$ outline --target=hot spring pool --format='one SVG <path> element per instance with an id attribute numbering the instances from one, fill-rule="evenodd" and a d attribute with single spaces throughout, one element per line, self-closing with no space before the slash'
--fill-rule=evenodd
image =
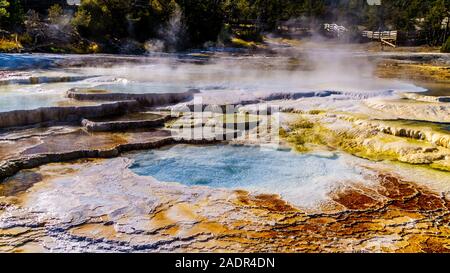
<path id="1" fill-rule="evenodd" d="M 130 154 L 127 156 L 135 161 L 130 167 L 136 174 L 154 177 L 160 181 L 171 182 L 178 182 L 189 186 L 200 185 L 220 188 L 241 189 L 265 193 L 278 193 L 286 200 L 296 205 L 306 207 L 313 206 L 317 202 L 326 198 L 327 193 L 342 182 L 355 181 L 364 181 L 363 169 L 355 164 L 357 159 L 346 155 L 338 155 L 327 157 L 311 154 L 305 154 L 252 147 L 227 145 L 209 146 L 176 145 L 171 147 Z"/>

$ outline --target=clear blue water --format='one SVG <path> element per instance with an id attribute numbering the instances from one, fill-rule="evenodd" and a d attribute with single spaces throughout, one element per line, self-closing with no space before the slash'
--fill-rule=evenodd
<path id="1" fill-rule="evenodd" d="M 360 169 L 351 163 L 353 159 L 346 156 L 337 155 L 330 157 L 326 157 L 310 154 L 298 154 L 298 153 L 253 147 L 227 145 L 209 146 L 176 145 L 166 148 L 146 151 L 127 155 L 135 161 L 130 167 L 136 174 L 154 177 L 160 181 L 171 182 L 177 182 L 191 186 L 201 185 L 220 188 L 243 189 L 267 193 L 275 193 L 280 194 L 287 200 L 300 206 L 309 206 L 321 199 L 339 182 L 364 180 Z"/>

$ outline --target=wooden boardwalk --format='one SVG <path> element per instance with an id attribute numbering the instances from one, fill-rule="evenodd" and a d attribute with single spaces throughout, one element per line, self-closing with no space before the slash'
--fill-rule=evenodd
<path id="1" fill-rule="evenodd" d="M 362 34 L 363 37 L 367 37 L 369 39 L 376 40 L 380 41 L 380 42 L 382 46 L 387 45 L 395 48 L 397 44 L 397 41 L 398 31 L 363 31 Z"/>

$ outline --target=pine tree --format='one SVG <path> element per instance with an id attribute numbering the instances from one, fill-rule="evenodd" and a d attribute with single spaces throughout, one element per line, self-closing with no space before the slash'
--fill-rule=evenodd
<path id="1" fill-rule="evenodd" d="M 9 1 L 5 0 L 0 0 L 0 19 L 4 18 L 9 16 L 9 14 L 7 10 L 7 8 L 8 8 L 10 4 Z"/>

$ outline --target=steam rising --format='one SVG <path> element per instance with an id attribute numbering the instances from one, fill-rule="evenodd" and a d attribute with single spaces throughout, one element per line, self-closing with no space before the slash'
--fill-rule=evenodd
<path id="1" fill-rule="evenodd" d="M 77 75 L 97 77 L 82 81 L 63 84 L 57 88 L 62 97 L 68 89 L 74 87 L 85 87 L 110 90 L 114 92 L 145 93 L 159 93 L 184 92 L 190 89 L 198 89 L 205 103 L 223 104 L 228 103 L 240 103 L 244 101 L 252 101 L 275 94 L 323 91 L 338 91 L 343 94 L 284 102 L 285 105 L 301 102 L 300 108 L 311 107 L 317 109 L 327 108 L 348 109 L 358 104 L 357 102 L 368 98 L 392 96 L 397 91 L 425 91 L 423 89 L 408 83 L 395 80 L 379 79 L 374 74 L 376 64 L 367 53 L 348 46 L 334 44 L 302 41 L 300 46 L 285 47 L 277 40 L 272 40 L 270 44 L 271 50 L 277 54 L 238 54 L 202 52 L 187 54 L 164 54 L 135 57 L 88 56 L 81 68 L 68 68 L 63 71 Z M 55 93 L 55 86 L 44 84 L 39 86 L 40 94 Z M 153 41 L 153 45 L 161 47 L 166 46 L 164 42 Z M 73 57 L 58 55 L 59 61 Z M 178 26 L 175 22 L 172 26 Z"/>
<path id="2" fill-rule="evenodd" d="M 126 79 L 131 82 L 173 85 L 188 89 L 196 88 L 203 92 L 220 91 L 239 91 L 248 93 L 299 92 L 327 90 L 360 93 L 382 92 L 390 90 L 423 91 L 413 85 L 397 81 L 380 79 L 374 76 L 374 63 L 369 60 L 367 55 L 342 48 L 338 46 L 304 50 L 298 49 L 282 52 L 276 56 L 230 56 L 226 54 L 217 54 L 212 57 L 199 57 L 195 55 L 186 56 L 181 60 L 174 56 L 160 57 L 149 57 L 144 64 L 136 65 L 122 65 L 109 68 L 94 68 L 88 69 L 90 74 L 105 75 Z M 151 87 L 147 92 L 152 92 Z"/>
<path id="3" fill-rule="evenodd" d="M 183 38 L 185 33 L 185 28 L 182 22 L 183 16 L 182 12 L 179 6 L 177 5 L 168 22 L 166 26 L 159 30 L 159 36 L 164 37 L 163 39 L 152 39 L 148 40 L 145 44 L 145 49 L 149 52 L 161 52 L 163 51 L 174 52 L 178 49 Z"/>

